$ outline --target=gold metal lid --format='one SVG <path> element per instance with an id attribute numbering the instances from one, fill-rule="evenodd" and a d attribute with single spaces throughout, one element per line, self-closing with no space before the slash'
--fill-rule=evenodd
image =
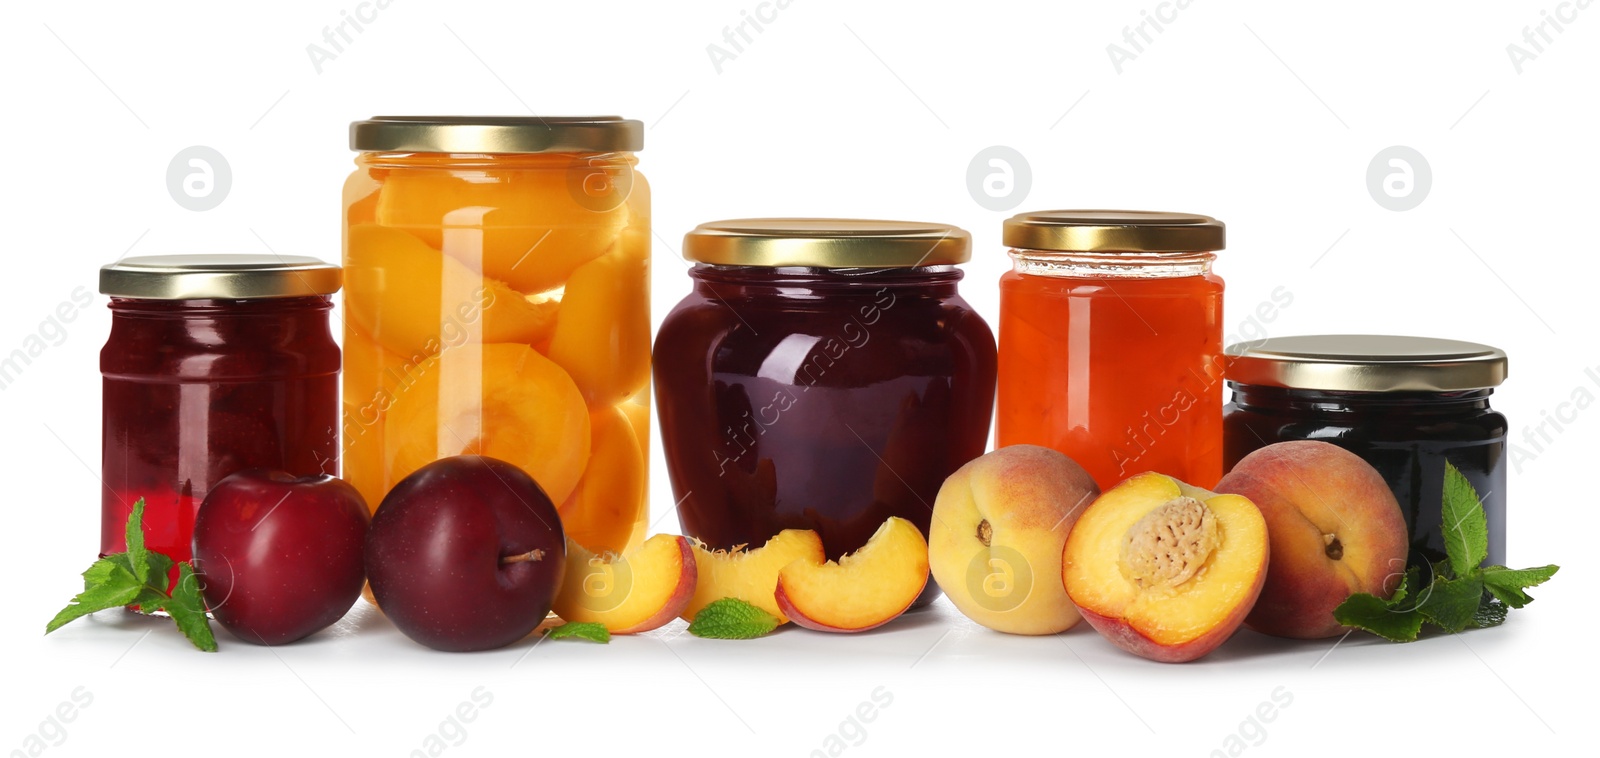
<path id="1" fill-rule="evenodd" d="M 1130 252 L 1167 253 L 1217 251 L 1225 248 L 1225 225 L 1215 218 L 1196 214 L 1116 210 L 1053 210 L 1017 214 L 1003 223 L 1003 244 L 1012 248 L 1066 252 Z"/>
<path id="2" fill-rule="evenodd" d="M 1378 335 L 1307 335 L 1273 338 L 1227 346 L 1225 353 L 1232 359 L 1226 371 L 1226 380 L 1240 384 L 1329 391 L 1379 392 L 1396 391 L 1424 391 L 1445 392 L 1490 388 L 1500 385 L 1508 376 L 1508 357 L 1501 349 L 1475 343 L 1444 339 Z"/>
<path id="3" fill-rule="evenodd" d="M 960 264 L 970 259 L 971 235 L 958 227 L 937 223 L 852 219 L 794 218 L 753 218 L 703 223 L 685 235 L 682 254 L 688 260 L 707 264 L 770 267 L 789 266 L 823 268 L 903 268 Z"/>
<path id="4" fill-rule="evenodd" d="M 200 299 L 249 299 L 327 295 L 338 291 L 341 285 L 341 267 L 309 257 L 245 254 L 208 254 L 204 255 L 163 255 L 126 258 L 100 268 L 99 288 L 101 293 L 114 297 L 162 300 Z"/>
<path id="5" fill-rule="evenodd" d="M 368 120 L 352 122 L 349 130 L 351 150 L 374 152 L 475 153 L 533 153 L 556 152 L 598 153 L 641 150 L 643 145 L 644 127 L 642 122 L 613 116 L 561 117 L 517 116 L 377 116 Z"/>

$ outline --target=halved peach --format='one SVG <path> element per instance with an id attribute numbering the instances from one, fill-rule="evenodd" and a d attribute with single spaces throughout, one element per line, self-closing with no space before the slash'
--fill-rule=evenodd
<path id="1" fill-rule="evenodd" d="M 780 570 L 799 559 L 821 563 L 827 559 L 821 539 L 813 530 L 782 530 L 761 547 L 752 550 L 739 546 L 732 550 L 710 550 L 697 543 L 694 549 L 698 571 L 698 579 L 694 596 L 679 616 L 691 622 L 699 610 L 714 601 L 725 598 L 741 599 L 776 616 L 781 623 L 789 620 L 777 604 L 775 594 Z"/>
<path id="2" fill-rule="evenodd" d="M 1085 511 L 1069 534 L 1063 553 L 1063 582 L 1067 593 L 1087 621 L 1111 642 L 1130 652 L 1161 662 L 1182 662 L 1199 658 L 1217 647 L 1237 630 L 1262 590 L 1269 552 L 1266 524 L 1258 508 L 1243 496 L 1218 494 L 1184 484 L 1171 477 L 1152 472 L 1134 476 L 1101 495 Z"/>
<path id="3" fill-rule="evenodd" d="M 775 592 L 776 605 L 792 622 L 809 629 L 831 632 L 856 632 L 875 628 L 895 618 L 908 609 L 925 587 L 929 576 L 928 545 L 920 530 L 910 522 L 898 517 L 889 517 L 862 548 L 835 561 L 822 562 L 803 559 L 792 562 L 780 571 Z"/>
<path id="4" fill-rule="evenodd" d="M 646 386 L 649 376 L 650 344 L 648 261 L 613 252 L 589 262 L 572 274 L 562 294 L 558 319 L 551 337 L 547 355 L 568 372 L 592 406 L 610 406 L 620 403 Z"/>
<path id="5" fill-rule="evenodd" d="M 698 572 L 692 541 L 685 537 L 658 533 L 637 548 L 621 556 L 609 551 L 595 553 L 569 538 L 567 542 L 566 567 L 562 586 L 554 604 L 554 612 L 565 621 L 603 624 L 612 634 L 632 634 L 653 630 L 676 618 L 693 598 Z"/>
<path id="6" fill-rule="evenodd" d="M 573 492 L 558 506 L 567 538 L 594 549 L 622 553 L 635 546 L 635 537 L 642 539 L 646 518 L 646 459 L 625 413 L 617 408 L 591 409 L 591 451 L 585 471 Z"/>
<path id="7" fill-rule="evenodd" d="M 627 206 L 607 207 L 586 201 L 572 183 L 587 170 L 569 153 L 519 158 L 517 167 L 473 169 L 423 168 L 392 172 L 386 179 L 376 207 L 377 223 L 407 230 L 431 246 L 488 277 L 508 283 L 517 290 L 532 294 L 558 288 L 577 268 L 613 249 L 629 214 Z"/>
<path id="8" fill-rule="evenodd" d="M 395 482 L 438 458 L 464 454 L 486 455 L 517 465 L 534 478 L 554 502 L 562 502 L 573 492 L 590 455 L 591 429 L 588 410 L 577 388 L 560 368 L 525 344 L 466 345 L 446 350 L 419 363 L 414 372 L 414 383 L 398 395 L 388 412 L 384 438 L 390 476 Z"/>
<path id="9" fill-rule="evenodd" d="M 347 232 L 344 278 L 344 300 L 349 319 L 391 351 L 418 360 L 443 349 L 471 342 L 513 342 L 529 344 L 545 339 L 553 330 L 559 305 L 554 299 L 531 300 L 501 282 L 490 279 L 445 256 L 408 233 L 371 224 L 351 225 Z"/>

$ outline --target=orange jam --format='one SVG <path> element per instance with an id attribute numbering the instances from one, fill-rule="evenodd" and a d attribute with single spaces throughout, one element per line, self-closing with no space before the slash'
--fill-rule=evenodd
<path id="1" fill-rule="evenodd" d="M 649 362 L 649 188 L 634 168 L 643 126 L 618 118 L 484 118 L 380 118 L 352 125 L 352 147 L 361 152 L 345 188 L 344 475 L 375 509 L 396 482 L 434 459 L 469 453 L 499 458 L 528 472 L 559 506 L 567 535 L 591 550 L 622 551 L 641 542 L 646 526 L 647 433 Z"/>
<path id="2" fill-rule="evenodd" d="M 1205 216 L 1096 211 L 1026 213 L 1007 222 L 1006 235 L 1015 267 L 1001 278 L 997 445 L 1036 444 L 1054 448 L 1080 462 L 1104 490 L 1137 473 L 1156 471 L 1202 487 L 1212 487 L 1222 476 L 1222 279 L 1211 273 L 1212 251 L 1222 246 L 1222 224 Z"/>

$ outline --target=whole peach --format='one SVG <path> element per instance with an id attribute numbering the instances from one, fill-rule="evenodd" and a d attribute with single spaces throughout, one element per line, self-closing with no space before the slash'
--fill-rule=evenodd
<path id="1" fill-rule="evenodd" d="M 1000 448 L 965 464 L 944 482 L 935 501 L 928 538 L 929 562 L 934 579 L 962 613 L 986 627 L 1007 633 L 1035 635 L 1054 634 L 1075 626 L 1081 617 L 1059 581 L 1063 548 L 1076 520 L 1100 493 L 1092 477 L 1075 461 L 1054 450 L 1029 444 Z"/>
<path id="2" fill-rule="evenodd" d="M 1408 531 L 1400 507 L 1383 477 L 1365 460 L 1331 443 L 1316 441 L 1291 441 L 1272 444 L 1247 455 L 1218 483 L 1217 492 L 1243 495 L 1256 504 L 1267 521 L 1271 556 L 1263 591 L 1245 623 L 1255 630 L 1280 637 L 1312 639 L 1336 636 L 1347 630 L 1333 618 L 1333 610 L 1354 592 L 1389 597 L 1405 570 L 1408 545 Z"/>

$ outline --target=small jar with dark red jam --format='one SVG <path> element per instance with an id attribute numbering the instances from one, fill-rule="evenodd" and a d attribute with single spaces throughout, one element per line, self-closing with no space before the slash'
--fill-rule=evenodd
<path id="1" fill-rule="evenodd" d="M 1443 485 L 1447 462 L 1462 471 L 1482 499 L 1489 532 L 1488 565 L 1506 564 L 1507 419 L 1490 407 L 1490 395 L 1507 377 L 1508 363 L 1505 352 L 1487 345 L 1443 339 L 1365 335 L 1319 335 L 1275 338 L 1228 346 L 1226 377 L 1232 396 L 1224 418 L 1225 463 L 1229 469 L 1253 450 L 1284 440 L 1320 440 L 1338 445 L 1362 457 L 1385 477 L 1403 510 L 1411 537 L 1411 566 L 1446 559 L 1442 514 Z"/>
<path id="2" fill-rule="evenodd" d="M 693 290 L 665 318 L 654 346 L 654 382 L 665 455 L 683 532 L 716 549 L 760 546 L 783 529 L 815 529 L 831 560 L 858 549 L 889 516 L 903 517 L 927 533 L 936 496 L 945 477 L 986 450 L 996 381 L 996 345 L 991 329 L 958 293 L 959 265 L 970 257 L 970 235 L 957 227 L 928 223 L 826 219 L 750 219 L 703 224 L 685 236 L 684 255 L 692 263 Z M 920 603 L 937 596 L 931 581 Z"/>
<path id="3" fill-rule="evenodd" d="M 263 467 L 297 475 L 338 474 L 340 353 L 329 327 L 331 295 L 340 288 L 340 268 L 311 258 L 269 255 L 177 255 L 126 258 L 100 269 L 100 292 L 109 296 L 113 328 L 100 356 L 103 379 L 102 509 L 101 556 L 125 551 L 124 528 L 134 502 L 145 499 L 144 528 L 147 546 L 178 561 L 188 560 L 195 513 L 214 482 L 241 469 Z"/>

